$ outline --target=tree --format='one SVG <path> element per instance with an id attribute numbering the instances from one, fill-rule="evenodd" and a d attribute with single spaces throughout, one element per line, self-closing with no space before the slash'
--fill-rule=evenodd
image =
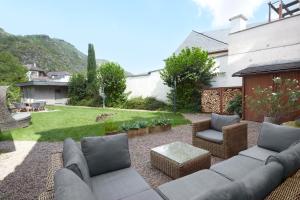
<path id="1" fill-rule="evenodd" d="M 90 96 L 94 96 L 97 95 L 96 75 L 96 61 L 94 48 L 92 44 L 89 44 L 88 46 L 88 50 L 87 67 L 87 89 L 88 93 Z"/>
<path id="2" fill-rule="evenodd" d="M 7 85 L 9 86 L 7 99 L 8 97 L 8 102 L 19 101 L 20 99 L 20 88 L 15 85 L 17 83 L 24 82 L 28 81 L 26 75 L 27 69 L 23 66 L 22 65 L 18 59 L 9 53 L 5 52 L 1 52 L 0 55 L 0 85 Z"/>
<path id="3" fill-rule="evenodd" d="M 170 93 L 168 95 L 171 104 L 176 104 L 177 108 L 185 110 L 194 111 L 200 111 L 200 106 L 201 92 L 203 87 L 211 85 L 212 78 L 216 75 L 214 71 L 215 70 L 213 58 L 209 57 L 207 52 L 198 48 L 186 48 L 181 51 L 178 55 L 174 54 L 165 60 L 165 67 L 161 73 L 161 78 L 164 80 L 165 84 L 172 88 Z M 174 102 L 174 96 L 176 100 Z"/>
<path id="4" fill-rule="evenodd" d="M 86 78 L 83 74 L 77 73 L 79 74 L 73 74 L 70 80 L 68 90 L 68 96 L 70 100 L 69 101 L 70 104 L 75 105 L 82 100 L 87 96 L 86 85 Z"/>
<path id="5" fill-rule="evenodd" d="M 100 86 L 100 87 L 104 87 L 104 92 L 106 96 L 106 104 L 109 106 L 118 106 L 123 102 L 126 100 L 126 96 L 124 93 L 126 86 L 125 72 L 124 71 L 119 64 L 111 62 L 107 62 L 107 63 L 102 64 L 98 70 L 97 71 L 97 75 Z"/>

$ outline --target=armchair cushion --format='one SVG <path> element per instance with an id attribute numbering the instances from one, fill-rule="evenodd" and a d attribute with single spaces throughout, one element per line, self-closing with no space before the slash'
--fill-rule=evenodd
<path id="1" fill-rule="evenodd" d="M 110 136 L 94 137 L 86 137 L 81 140 L 81 145 L 82 151 L 87 161 L 89 169 L 90 175 L 93 176 L 99 175 L 103 173 L 117 170 L 130 167 L 131 164 L 129 151 L 128 146 L 128 139 L 127 134 L 123 133 L 123 134 L 114 135 Z"/>
<path id="2" fill-rule="evenodd" d="M 211 129 L 209 129 L 207 130 L 201 131 L 196 133 L 196 136 L 203 139 L 218 143 L 222 143 L 223 141 L 223 134 L 222 132 Z"/>
<path id="3" fill-rule="evenodd" d="M 300 143 L 298 143 L 296 144 L 291 146 L 287 149 L 275 155 L 269 156 L 266 162 L 267 164 L 274 161 L 279 163 L 283 166 L 284 170 L 284 178 L 286 178 L 292 175 L 297 172 L 300 168 Z"/>
<path id="4" fill-rule="evenodd" d="M 262 127 L 261 132 L 260 132 L 257 144 L 260 147 L 268 149 L 274 151 L 280 152 L 286 149 L 292 144 L 296 141 L 300 140 L 300 129 L 291 127 L 284 126 L 263 122 Z"/>
<path id="5" fill-rule="evenodd" d="M 70 170 L 66 168 L 63 168 L 58 170 L 55 174 L 54 179 L 54 196 L 55 200 L 83 200 L 81 199 L 88 200 L 96 200 L 96 199 L 89 186 Z"/>
<path id="6" fill-rule="evenodd" d="M 211 128 L 216 129 L 214 130 L 222 132 L 222 127 L 225 126 L 226 126 L 241 122 L 240 121 L 240 117 L 237 115 L 220 115 L 213 113 L 212 112 L 211 119 Z"/>
<path id="7" fill-rule="evenodd" d="M 76 142 L 70 138 L 68 138 L 64 140 L 62 157 L 63 155 L 63 163 L 64 167 L 69 169 L 73 171 L 76 175 L 86 182 L 91 187 L 89 169 L 87 163 L 87 162 L 81 150 Z"/>

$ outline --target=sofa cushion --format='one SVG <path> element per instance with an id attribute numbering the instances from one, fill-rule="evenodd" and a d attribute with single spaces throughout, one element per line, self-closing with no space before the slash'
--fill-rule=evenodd
<path id="1" fill-rule="evenodd" d="M 300 143 L 298 143 L 296 144 L 291 146 L 287 149 L 275 155 L 269 156 L 266 162 L 267 164 L 274 161 L 279 163 L 283 166 L 284 170 L 284 178 L 286 178 L 292 175 L 297 172 L 300 168 Z"/>
<path id="2" fill-rule="evenodd" d="M 216 164 L 212 166 L 211 167 L 210 169 L 214 171 L 231 180 L 238 180 L 240 179 L 250 172 L 259 167 L 265 164 L 264 163 L 264 162 L 259 160 L 244 156 L 238 155 L 229 159 Z"/>
<path id="3" fill-rule="evenodd" d="M 274 151 L 280 152 L 286 149 L 293 143 L 298 140 L 300 140 L 300 129 L 291 127 L 284 126 L 263 122 L 262 127 L 261 132 L 260 132 L 257 144 L 260 147 L 268 149 Z"/>
<path id="4" fill-rule="evenodd" d="M 227 184 L 231 182 L 230 180 L 210 170 L 202 170 L 195 173 L 189 175 L 164 184 L 158 187 L 158 190 L 162 197 L 165 199 L 180 200 L 191 199 L 203 194 L 209 190 L 214 188 L 218 186 Z"/>
<path id="5" fill-rule="evenodd" d="M 91 176 L 95 176 L 103 173 L 117 170 L 125 168 L 130 167 L 131 164 L 129 151 L 128 146 L 128 139 L 127 134 L 120 134 L 116 135 L 97 137 L 86 137 L 81 140 L 81 145 L 82 151 L 87 161 L 88 166 L 89 170 Z"/>
<path id="6" fill-rule="evenodd" d="M 273 151 L 263 148 L 259 147 L 256 145 L 246 150 L 239 152 L 239 155 L 247 156 L 253 158 L 263 161 L 266 161 L 267 159 L 270 155 L 274 155 L 278 153 L 278 152 Z"/>
<path id="7" fill-rule="evenodd" d="M 73 140 L 70 138 L 64 140 L 63 149 L 63 154 L 62 152 L 63 158 L 63 163 L 64 167 L 69 169 L 71 170 L 76 174 L 90 186 L 91 186 L 90 179 L 89 171 L 87 163 L 85 158 L 77 143 Z"/>
<path id="8" fill-rule="evenodd" d="M 260 167 L 249 173 L 249 174 L 239 181 L 241 183 L 244 185 L 249 195 L 251 200 L 258 200 L 265 199 L 265 197 L 275 189 L 281 182 L 283 175 L 283 166 L 278 163 L 274 162 Z"/>
<path id="9" fill-rule="evenodd" d="M 207 129 L 209 130 L 206 130 L 199 132 L 196 133 L 196 136 L 203 139 L 218 143 L 222 143 L 223 141 L 223 134 L 222 132 L 211 129 Z"/>
<path id="10" fill-rule="evenodd" d="M 141 192 L 131 196 L 127 197 L 121 200 L 163 200 L 162 197 L 159 196 L 157 192 L 152 189 L 148 189 L 148 190 Z"/>
<path id="11" fill-rule="evenodd" d="M 58 170 L 55 174 L 54 179 L 54 199 L 57 200 L 83 200 L 81 199 L 88 200 L 96 200 L 96 199 L 88 185 L 70 170 L 66 168 L 63 168 Z"/>
<path id="12" fill-rule="evenodd" d="M 220 115 L 213 113 L 212 112 L 211 119 L 211 127 L 217 131 L 223 132 L 222 131 L 222 127 L 225 126 L 231 125 L 236 123 L 240 122 L 240 117 L 237 115 Z"/>
<path id="13" fill-rule="evenodd" d="M 245 187 L 244 184 L 242 184 L 237 182 L 233 182 L 225 185 L 222 185 L 213 189 L 209 190 L 202 195 L 196 197 L 191 200 L 249 200 L 249 197 Z"/>
<path id="14" fill-rule="evenodd" d="M 92 189 L 95 195 L 98 199 L 109 200 L 117 200 L 125 198 L 131 196 L 149 189 L 151 189 L 150 187 L 138 173 L 132 168 L 123 169 L 95 176 L 91 178 L 92 185 Z"/>

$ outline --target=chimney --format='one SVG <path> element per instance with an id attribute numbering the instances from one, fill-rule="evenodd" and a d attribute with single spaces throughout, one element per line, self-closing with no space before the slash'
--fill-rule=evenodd
<path id="1" fill-rule="evenodd" d="M 231 26 L 230 24 L 231 28 L 230 33 L 236 32 L 241 30 L 246 29 L 247 22 L 247 18 L 243 15 L 241 14 L 236 16 L 235 16 L 229 19 Z"/>

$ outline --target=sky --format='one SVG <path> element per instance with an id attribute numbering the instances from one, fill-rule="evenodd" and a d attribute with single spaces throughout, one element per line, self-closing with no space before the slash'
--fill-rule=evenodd
<path id="1" fill-rule="evenodd" d="M 62 39 L 72 44 L 86 55 L 87 53 L 88 42 L 94 44 L 96 57 L 100 59 L 106 59 L 120 64 L 125 70 L 136 74 L 146 72 L 157 69 L 163 68 L 164 64 L 163 60 L 171 55 L 184 40 L 192 30 L 201 31 L 223 28 L 229 25 L 228 19 L 233 16 L 239 14 L 244 14 L 248 19 L 248 23 L 262 22 L 267 20 L 268 12 L 267 0 L 84 0 L 28 0 L 24 1 L 18 0 L 0 0 L 0 27 L 10 33 L 18 35 L 41 34 L 46 34 L 52 37 Z"/>

